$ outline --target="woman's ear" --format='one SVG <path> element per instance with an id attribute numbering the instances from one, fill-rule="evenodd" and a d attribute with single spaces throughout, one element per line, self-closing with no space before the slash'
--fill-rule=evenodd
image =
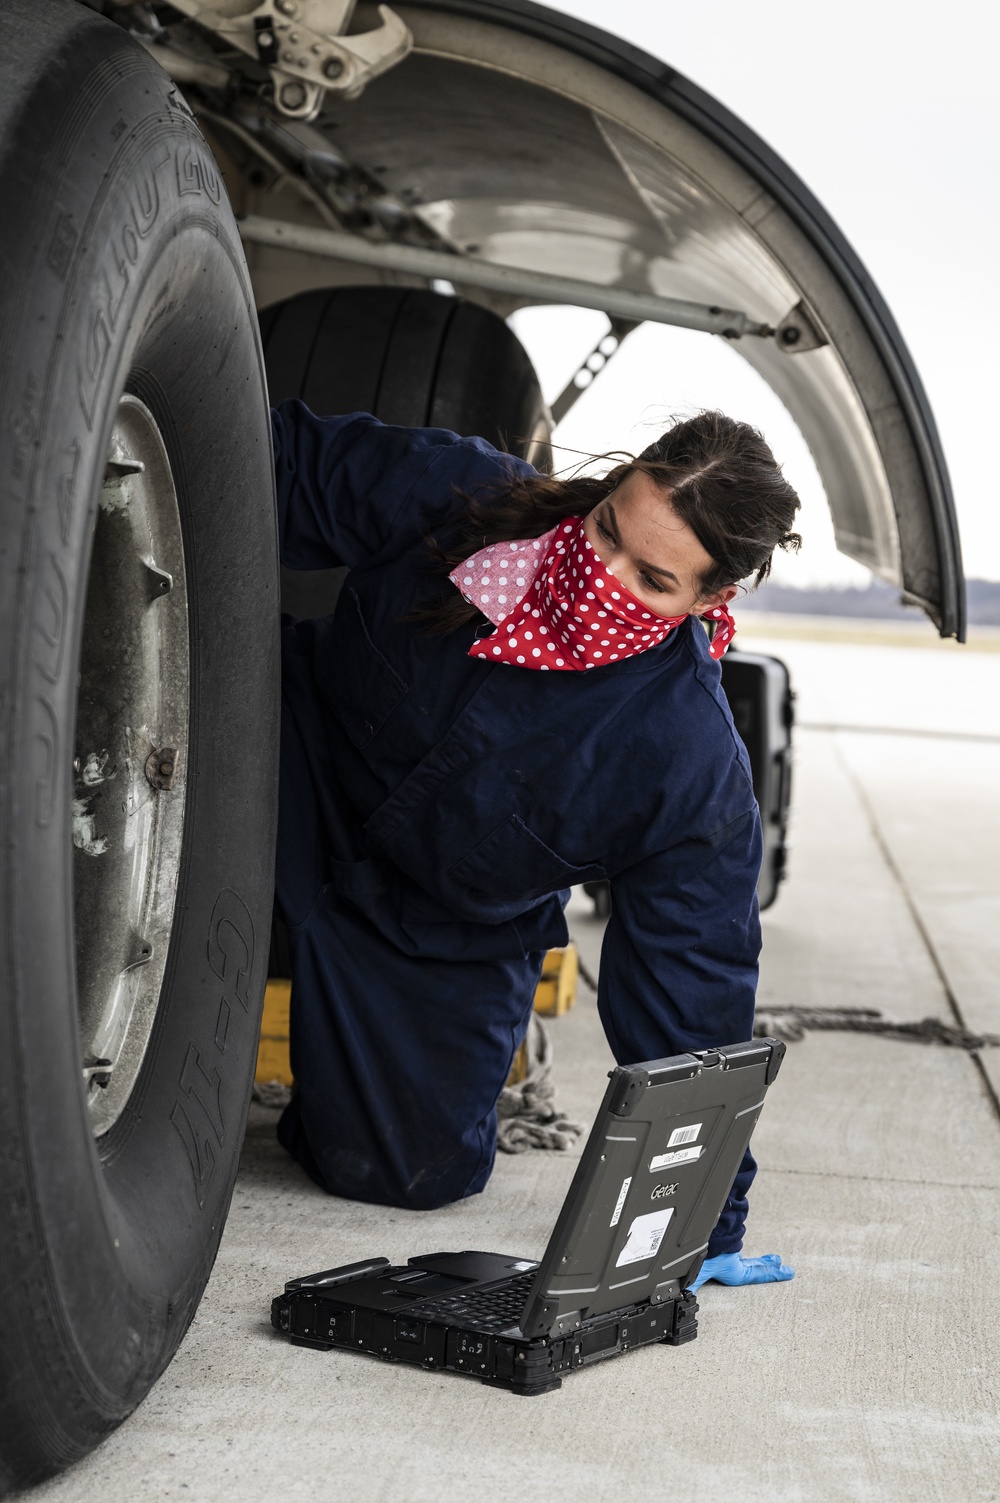
<path id="1" fill-rule="evenodd" d="M 699 611 L 713 608 L 724 604 L 728 605 L 738 593 L 738 586 L 733 584 L 704 598 L 699 604 Z"/>

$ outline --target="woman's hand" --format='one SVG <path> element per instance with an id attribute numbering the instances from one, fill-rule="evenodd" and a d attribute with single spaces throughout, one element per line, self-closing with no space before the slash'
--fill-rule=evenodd
<path id="1" fill-rule="evenodd" d="M 694 1293 L 705 1283 L 712 1280 L 730 1286 L 758 1284 L 789 1280 L 794 1277 L 794 1270 L 783 1264 L 781 1257 L 775 1254 L 769 1254 L 754 1258 L 744 1258 L 739 1252 L 706 1259 L 695 1279 L 688 1287 Z"/>

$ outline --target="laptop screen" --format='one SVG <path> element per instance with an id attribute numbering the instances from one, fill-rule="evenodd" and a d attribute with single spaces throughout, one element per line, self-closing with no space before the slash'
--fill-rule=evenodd
<path id="1" fill-rule="evenodd" d="M 526 1336 L 569 1331 L 588 1318 L 643 1301 L 674 1299 L 697 1272 L 784 1050 L 781 1041 L 766 1039 L 615 1069 L 533 1285 L 520 1326 Z"/>

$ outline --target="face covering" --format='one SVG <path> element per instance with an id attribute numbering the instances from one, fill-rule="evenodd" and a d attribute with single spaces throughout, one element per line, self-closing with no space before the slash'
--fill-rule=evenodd
<path id="1" fill-rule="evenodd" d="M 449 576 L 466 598 L 484 613 L 499 630 L 473 644 L 468 653 L 473 658 L 542 670 L 580 671 L 611 664 L 656 646 L 688 616 L 662 617 L 623 587 L 606 569 L 584 534 L 582 517 L 569 517 L 541 538 L 487 546 L 456 567 Z M 735 622 L 725 605 L 709 608 L 702 617 L 715 626 L 709 651 L 713 659 L 721 658 L 735 633 Z"/>

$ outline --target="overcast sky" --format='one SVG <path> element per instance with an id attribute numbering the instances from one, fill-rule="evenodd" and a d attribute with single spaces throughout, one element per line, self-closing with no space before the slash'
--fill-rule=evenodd
<path id="1" fill-rule="evenodd" d="M 728 106 L 780 153 L 824 203 L 873 275 L 902 329 L 927 389 L 941 432 L 956 494 L 967 574 L 1000 579 L 1000 490 L 994 453 L 998 392 L 995 331 L 1000 315 L 1000 26 L 998 5 L 965 0 L 931 6 L 924 0 L 837 0 L 836 5 L 787 0 L 702 0 L 683 6 L 671 0 L 548 0 L 553 7 L 605 28 L 669 62 Z M 811 462 L 770 393 L 723 342 L 647 325 L 635 334 L 559 430 L 564 443 L 595 449 L 650 439 L 660 417 L 677 407 L 716 405 L 760 423 L 804 496 L 807 549 L 798 564 L 781 572 L 791 583 L 865 577 L 835 553 Z M 562 340 L 529 309 L 518 320 L 551 395 L 571 347 L 584 346 L 602 316 L 565 313 Z"/>

